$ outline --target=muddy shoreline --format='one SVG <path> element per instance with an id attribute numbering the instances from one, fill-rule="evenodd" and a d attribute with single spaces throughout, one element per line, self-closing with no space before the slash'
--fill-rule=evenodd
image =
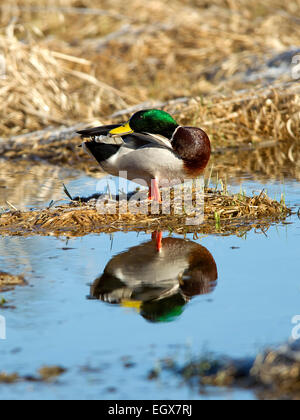
<path id="1" fill-rule="evenodd" d="M 177 376 L 183 380 L 185 384 L 194 388 L 198 387 L 200 392 L 204 390 L 208 386 L 224 388 L 237 388 L 250 389 L 256 393 L 258 399 L 265 400 L 300 400 L 300 341 L 296 340 L 285 344 L 275 349 L 268 349 L 258 354 L 255 358 L 235 359 L 215 357 L 212 355 L 204 356 L 196 360 L 187 363 L 183 366 L 178 365 L 175 360 L 170 359 L 161 361 L 161 373 L 154 369 L 148 373 L 148 380 L 158 380 L 161 374 L 165 371 Z"/>

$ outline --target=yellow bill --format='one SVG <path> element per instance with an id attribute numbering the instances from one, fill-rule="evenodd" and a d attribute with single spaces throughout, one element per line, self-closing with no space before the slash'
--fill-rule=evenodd
<path id="1" fill-rule="evenodd" d="M 142 301 L 137 301 L 131 300 L 131 301 L 123 299 L 121 301 L 121 305 L 122 307 L 131 308 L 135 309 L 137 312 L 140 312 L 141 304 L 142 306 Z"/>
<path id="2" fill-rule="evenodd" d="M 113 129 L 108 133 L 112 135 L 116 135 L 120 136 L 133 133 L 133 131 L 130 126 L 128 121 L 127 123 L 123 125 Z"/>

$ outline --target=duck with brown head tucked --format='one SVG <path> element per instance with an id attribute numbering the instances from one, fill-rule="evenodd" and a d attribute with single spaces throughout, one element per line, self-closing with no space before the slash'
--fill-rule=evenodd
<path id="1" fill-rule="evenodd" d="M 160 249 L 159 253 L 156 241 L 158 233 L 154 233 L 151 240 L 133 247 L 113 257 L 107 264 L 103 272 L 94 282 L 91 287 L 90 297 L 98 299 L 111 304 L 118 304 L 124 307 L 136 309 L 144 318 L 152 322 L 169 322 L 181 315 L 186 304 L 195 296 L 208 294 L 213 292 L 217 286 L 218 272 L 217 266 L 213 256 L 206 248 L 193 241 L 172 237 L 160 238 Z"/>
<path id="2" fill-rule="evenodd" d="M 82 138 L 88 138 L 92 140 L 83 143 L 84 149 L 92 155 L 99 163 L 103 171 L 116 176 L 121 172 L 127 172 L 127 178 L 136 182 L 143 180 L 149 186 L 149 198 L 153 198 L 157 201 L 161 201 L 158 185 L 175 185 L 182 182 L 186 179 L 193 179 L 202 174 L 209 161 L 211 150 L 210 141 L 206 133 L 201 128 L 180 126 L 171 115 L 163 111 L 155 109 L 150 109 L 137 112 L 124 124 L 104 126 L 84 130 L 79 132 Z"/>

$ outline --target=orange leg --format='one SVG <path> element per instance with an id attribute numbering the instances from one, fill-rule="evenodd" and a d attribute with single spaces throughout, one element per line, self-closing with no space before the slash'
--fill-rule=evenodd
<path id="1" fill-rule="evenodd" d="M 148 199 L 150 200 L 154 200 L 158 202 L 158 203 L 162 203 L 160 191 L 159 190 L 158 183 L 156 179 L 152 179 L 151 182 L 151 187 L 149 187 L 149 192 Z"/>
<path id="2" fill-rule="evenodd" d="M 156 231 L 152 233 L 152 238 L 153 242 L 155 239 L 156 243 L 156 248 L 159 253 L 162 249 L 162 236 L 163 236 L 162 232 L 161 232 Z"/>

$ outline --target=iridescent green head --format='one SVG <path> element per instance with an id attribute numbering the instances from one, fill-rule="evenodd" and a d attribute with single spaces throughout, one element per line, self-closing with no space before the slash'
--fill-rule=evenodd
<path id="1" fill-rule="evenodd" d="M 117 135 L 121 135 L 128 134 L 133 132 L 138 133 L 146 133 L 159 134 L 171 139 L 174 132 L 178 126 L 177 122 L 174 120 L 172 116 L 164 111 L 156 109 L 149 109 L 145 110 L 139 111 L 132 115 L 132 116 L 127 123 L 117 128 L 110 131 L 110 134 Z"/>

